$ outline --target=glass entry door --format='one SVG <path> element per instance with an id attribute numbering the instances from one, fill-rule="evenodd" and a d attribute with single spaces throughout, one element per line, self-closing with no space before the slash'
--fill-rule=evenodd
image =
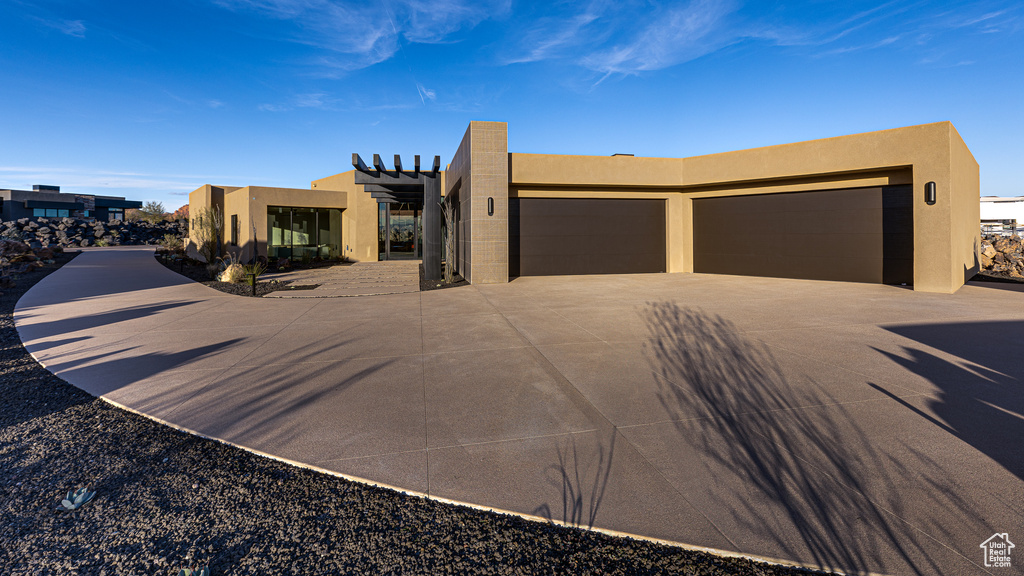
<path id="1" fill-rule="evenodd" d="M 418 259 L 422 257 L 422 213 L 420 205 L 409 203 L 379 203 L 379 260 L 410 259 Z"/>

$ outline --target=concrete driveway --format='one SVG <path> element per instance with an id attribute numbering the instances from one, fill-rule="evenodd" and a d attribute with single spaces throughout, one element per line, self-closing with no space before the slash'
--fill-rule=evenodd
<path id="1" fill-rule="evenodd" d="M 1020 286 L 970 283 L 954 295 L 925 294 L 890 286 L 686 274 L 527 278 L 500 285 L 357 298 L 255 299 L 225 295 L 168 272 L 143 247 L 90 250 L 41 282 L 20 300 L 15 318 L 24 344 L 49 370 L 82 389 L 191 430 L 288 459 L 434 496 L 667 540 L 825 566 L 849 572 L 949 574 L 1014 573 L 1024 567 L 1024 555 L 1010 568 L 984 568 L 981 543 L 998 531 L 1024 546 L 1024 294 Z"/>

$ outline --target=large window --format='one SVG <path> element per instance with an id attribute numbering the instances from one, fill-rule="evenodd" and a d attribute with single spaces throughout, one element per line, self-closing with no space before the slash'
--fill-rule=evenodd
<path id="1" fill-rule="evenodd" d="M 68 217 L 70 212 L 66 209 L 53 209 L 33 208 L 33 217 Z"/>
<path id="2" fill-rule="evenodd" d="M 108 221 L 120 220 L 124 221 L 124 210 L 119 208 L 108 208 Z"/>
<path id="3" fill-rule="evenodd" d="M 336 259 L 341 257 L 341 210 L 324 208 L 268 207 L 268 258 L 287 258 L 299 260 L 322 259 Z"/>

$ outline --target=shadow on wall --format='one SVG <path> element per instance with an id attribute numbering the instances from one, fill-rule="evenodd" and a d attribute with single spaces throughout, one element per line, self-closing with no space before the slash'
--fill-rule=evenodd
<path id="1" fill-rule="evenodd" d="M 561 488 L 561 517 L 555 516 L 550 504 L 544 503 L 533 510 L 532 514 L 551 520 L 560 520 L 572 526 L 590 528 L 594 526 L 609 480 L 614 454 L 617 431 L 613 428 L 608 442 L 599 441 L 596 447 L 581 456 L 574 435 L 557 447 L 557 463 L 547 467 L 545 471 L 553 486 Z"/>
<path id="2" fill-rule="evenodd" d="M 897 398 L 902 405 L 990 457 L 1019 479 L 1024 480 L 1024 422 L 1024 409 L 1024 321 L 991 321 L 962 323 L 890 326 L 884 328 L 894 333 L 957 357 L 960 361 L 947 360 L 920 349 L 903 348 L 910 359 L 878 350 L 878 352 L 909 371 L 924 377 L 938 389 L 926 403 L 934 417 Z M 892 396 L 888 391 L 877 385 L 873 386 Z"/>
<path id="3" fill-rule="evenodd" d="M 810 561 L 823 567 L 851 572 L 876 571 L 894 556 L 915 573 L 943 571 L 924 546 L 938 546 L 901 520 L 915 515 L 915 523 L 935 534 L 944 532 L 929 512 L 935 510 L 968 512 L 964 503 L 943 483 L 944 471 L 912 447 L 904 446 L 899 459 L 875 451 L 859 426 L 833 398 L 810 386 L 791 386 L 766 345 L 744 338 L 730 321 L 671 303 L 648 304 L 646 320 L 652 336 L 647 353 L 653 369 L 664 378 L 658 396 L 669 414 L 686 413 L 694 417 L 675 421 L 680 441 L 690 446 L 717 484 L 708 488 L 712 513 L 729 515 L 740 528 L 768 543 L 770 553 Z M 910 483 L 930 485 L 923 500 L 912 501 L 913 515 L 898 490 Z M 722 488 L 731 480 L 743 488 L 735 491 Z"/>

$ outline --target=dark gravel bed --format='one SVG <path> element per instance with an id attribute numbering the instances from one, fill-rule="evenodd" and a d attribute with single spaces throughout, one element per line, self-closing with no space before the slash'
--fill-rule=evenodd
<path id="1" fill-rule="evenodd" d="M 235 284 L 211 280 L 204 264 L 187 260 L 169 261 L 156 255 L 156 260 L 170 270 L 180 274 L 196 282 L 225 293 L 242 296 L 259 297 L 277 291 L 294 289 L 288 282 L 276 281 L 257 281 L 255 294 L 253 293 L 252 286 L 247 283 Z"/>
<path id="2" fill-rule="evenodd" d="M 444 504 L 283 464 L 224 444 L 183 433 L 103 402 L 55 377 L 36 363 L 20 344 L 11 316 L 16 301 L 30 286 L 54 270 L 56 265 L 26 274 L 0 297 L 0 474 L 0 566 L 7 575 L 175 575 L 182 566 L 208 564 L 213 576 L 247 574 L 679 574 L 794 575 L 808 571 L 721 557 Z M 67 491 L 88 484 L 97 492 L 94 500 L 73 513 L 56 510 Z"/>

